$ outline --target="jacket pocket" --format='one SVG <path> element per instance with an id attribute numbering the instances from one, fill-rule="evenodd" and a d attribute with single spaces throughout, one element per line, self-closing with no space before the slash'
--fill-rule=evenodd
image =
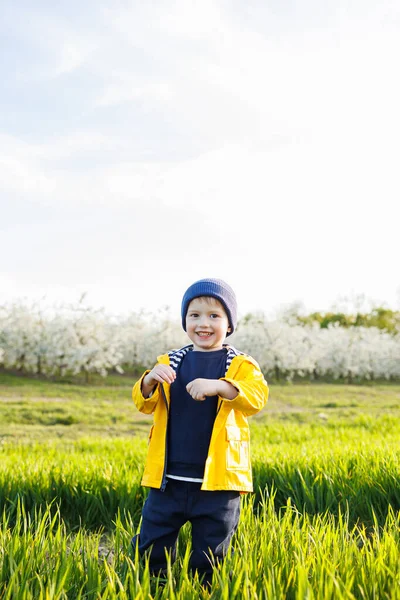
<path id="1" fill-rule="evenodd" d="M 226 439 L 227 443 L 226 462 L 226 466 L 228 470 L 248 470 L 250 467 L 249 434 L 249 430 L 244 430 L 234 426 L 226 426 Z"/>

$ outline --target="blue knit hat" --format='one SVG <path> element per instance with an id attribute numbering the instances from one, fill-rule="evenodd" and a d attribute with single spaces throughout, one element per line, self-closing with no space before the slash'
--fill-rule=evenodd
<path id="1" fill-rule="evenodd" d="M 232 334 L 237 324 L 237 306 L 235 294 L 231 287 L 223 280 L 210 278 L 199 280 L 192 284 L 186 291 L 183 297 L 181 309 L 182 323 L 183 328 L 186 332 L 186 316 L 189 305 L 192 300 L 199 297 L 207 296 L 212 297 L 220 301 L 226 311 L 231 331 L 227 335 Z"/>

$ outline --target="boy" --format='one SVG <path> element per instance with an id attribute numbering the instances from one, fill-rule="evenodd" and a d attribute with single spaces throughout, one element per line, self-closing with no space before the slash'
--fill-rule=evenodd
<path id="1" fill-rule="evenodd" d="M 225 338 L 233 333 L 237 323 L 237 310 L 235 294 L 228 284 L 218 279 L 202 279 L 192 284 L 184 294 L 181 308 L 182 326 L 193 344 L 160 356 L 154 368 L 145 372 L 133 388 L 132 397 L 138 409 L 145 414 L 154 413 L 154 423 L 150 431 L 148 455 L 141 484 L 151 488 L 143 509 L 140 533 L 131 540 L 134 547 L 138 544 L 140 555 L 151 547 L 150 566 L 154 573 L 166 570 L 166 550 L 171 551 L 173 561 L 179 529 L 189 520 L 192 526 L 192 545 L 191 568 L 204 575 L 204 582 L 210 584 L 212 577 L 212 558 L 219 559 L 226 555 L 232 537 L 238 525 L 240 510 L 240 493 L 253 491 L 249 447 L 249 429 L 247 417 L 260 411 L 268 399 L 268 387 L 257 363 L 250 357 L 225 344 Z"/>

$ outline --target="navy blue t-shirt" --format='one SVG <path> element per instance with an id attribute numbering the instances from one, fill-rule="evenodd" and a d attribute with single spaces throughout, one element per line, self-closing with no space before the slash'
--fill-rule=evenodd
<path id="1" fill-rule="evenodd" d="M 217 379 L 225 375 L 227 353 L 226 349 L 208 352 L 191 351 L 186 354 L 179 366 L 176 379 L 170 388 L 171 394 L 168 429 L 168 453 L 167 474 L 184 477 L 202 478 L 204 474 L 204 469 L 217 409 L 218 396 L 207 397 L 204 401 L 194 400 L 186 390 L 186 385 L 196 378 Z"/>

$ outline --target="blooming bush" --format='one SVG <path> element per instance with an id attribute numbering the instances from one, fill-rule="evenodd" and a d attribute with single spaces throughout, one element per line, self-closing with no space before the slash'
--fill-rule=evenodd
<path id="1" fill-rule="evenodd" d="M 106 376 L 110 370 L 139 369 L 152 366 L 160 353 L 190 343 L 178 320 L 173 318 L 167 307 L 156 313 L 134 312 L 126 317 L 112 318 L 101 310 L 93 310 L 81 301 L 75 305 L 45 311 L 41 306 L 16 303 L 0 308 L 0 362 L 4 368 L 48 376 L 84 373 L 87 379 L 92 372 Z M 345 379 L 352 381 L 384 379 L 400 379 L 400 329 L 392 333 L 373 327 L 342 327 L 335 323 L 326 328 L 320 328 L 317 323 L 305 324 L 284 320 L 268 320 L 262 312 L 242 318 L 235 332 L 227 341 L 242 351 L 251 354 L 259 363 L 265 375 L 270 378 L 291 380 L 295 377 Z"/>

